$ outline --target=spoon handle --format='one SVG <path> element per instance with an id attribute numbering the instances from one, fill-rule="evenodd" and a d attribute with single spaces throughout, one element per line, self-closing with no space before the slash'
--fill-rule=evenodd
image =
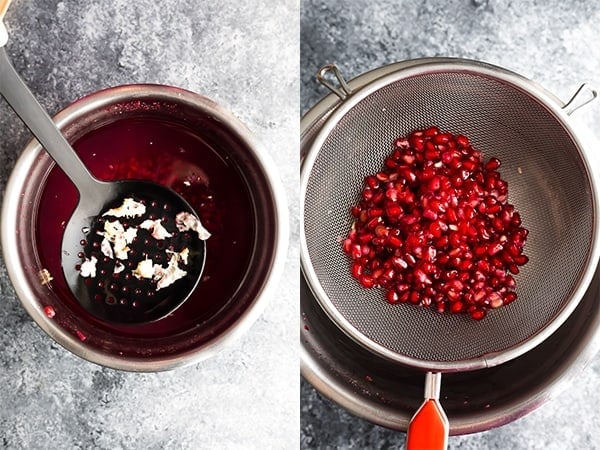
<path id="1" fill-rule="evenodd" d="M 9 6 L 11 2 L 11 0 L 0 0 L 0 19 L 3 19 Z"/>
<path id="2" fill-rule="evenodd" d="M 82 197 L 90 196 L 95 197 L 94 193 L 102 183 L 93 177 L 76 154 L 73 149 L 14 69 L 7 55 L 4 46 L 0 50 L 0 92 L 36 138 L 75 185 Z"/>

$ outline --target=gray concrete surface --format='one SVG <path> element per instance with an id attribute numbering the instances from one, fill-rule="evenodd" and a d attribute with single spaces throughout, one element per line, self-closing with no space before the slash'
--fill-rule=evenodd
<path id="1" fill-rule="evenodd" d="M 595 1 L 540 1 L 514 2 L 509 0 L 385 1 L 352 0 L 344 2 L 332 0 L 303 0 L 301 6 L 301 108 L 304 113 L 329 91 L 314 82 L 314 76 L 319 67 L 327 63 L 336 63 L 347 79 L 389 63 L 418 57 L 449 56 L 477 59 L 502 66 L 534 80 L 566 101 L 585 80 L 600 87 L 600 8 Z M 600 357 L 596 357 L 570 387 L 555 399 L 524 418 L 500 428 L 477 434 L 451 438 L 449 448 L 454 449 L 600 449 L 600 415 L 597 406 L 600 401 Z M 355 417 L 323 398 L 304 380 L 301 391 L 301 448 L 402 449 L 405 444 L 405 434 L 385 429 Z M 582 122 L 599 138 L 600 104 L 596 103 L 574 113 L 574 119 Z"/>

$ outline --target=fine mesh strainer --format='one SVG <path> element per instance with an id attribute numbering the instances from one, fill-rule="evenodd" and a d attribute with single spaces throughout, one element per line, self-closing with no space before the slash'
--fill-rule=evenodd
<path id="1" fill-rule="evenodd" d="M 597 264 L 599 238 L 597 176 L 581 135 L 576 133 L 569 117 L 573 103 L 565 105 L 529 80 L 496 67 L 477 62 L 452 59 L 429 59 L 421 62 L 413 62 L 352 92 L 337 71 L 340 88 L 325 82 L 343 101 L 322 125 L 303 161 L 301 184 L 303 215 L 301 235 L 302 269 L 307 282 L 321 306 L 340 329 L 375 354 L 424 371 L 439 372 L 471 370 L 493 366 L 517 357 L 543 341 L 569 316 L 585 292 Z M 389 305 L 382 290 L 363 288 L 350 274 L 350 261 L 341 249 L 341 242 L 352 225 L 350 206 L 357 203 L 365 176 L 379 171 L 395 138 L 432 125 L 453 133 L 466 135 L 486 159 L 496 155 L 502 162 L 501 175 L 509 183 L 509 202 L 516 206 L 529 233 L 525 249 L 530 260 L 516 277 L 518 298 L 514 303 L 491 312 L 481 322 L 464 315 L 440 314 L 432 310 L 411 305 Z M 582 100 L 581 94 L 573 97 L 573 102 Z"/>

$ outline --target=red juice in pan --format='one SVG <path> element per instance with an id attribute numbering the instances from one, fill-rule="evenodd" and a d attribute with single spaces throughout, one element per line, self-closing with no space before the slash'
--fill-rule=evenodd
<path id="1" fill-rule="evenodd" d="M 246 273 L 254 243 L 254 208 L 244 181 L 234 162 L 223 157 L 204 140 L 185 125 L 166 120 L 128 118 L 112 122 L 88 133 L 74 143 L 74 147 L 92 174 L 101 180 L 138 179 L 150 180 L 171 188 L 181 194 L 197 212 L 203 225 L 210 231 L 211 237 L 206 242 L 206 263 L 200 284 L 190 298 L 171 315 L 153 323 L 133 326 L 122 326 L 100 322 L 82 308 L 70 292 L 62 274 L 60 250 L 64 227 L 77 201 L 77 190 L 58 167 L 54 167 L 47 176 L 36 219 L 36 238 L 40 264 L 54 276 L 53 288 L 77 314 L 107 329 L 140 337 L 158 337 L 171 335 L 207 321 L 225 307 Z"/>

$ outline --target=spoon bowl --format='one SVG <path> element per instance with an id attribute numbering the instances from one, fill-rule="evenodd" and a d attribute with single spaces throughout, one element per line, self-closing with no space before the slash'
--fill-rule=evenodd
<path id="1" fill-rule="evenodd" d="M 116 274 L 108 273 L 103 276 L 99 273 L 95 278 L 84 278 L 80 272 L 82 249 L 93 240 L 99 243 L 101 238 L 92 235 L 94 221 L 111 206 L 119 206 L 123 199 L 132 197 L 141 198 L 147 204 L 167 205 L 170 216 L 180 212 L 195 214 L 193 209 L 186 200 L 172 190 L 150 181 L 134 180 L 106 182 L 98 181 L 97 200 L 93 202 L 79 201 L 64 230 L 61 248 L 61 259 L 64 276 L 69 287 L 81 305 L 96 317 L 113 323 L 128 324 L 141 324 L 156 321 L 172 313 L 187 300 L 200 281 L 206 258 L 206 245 L 203 239 L 189 239 L 187 245 L 194 257 L 187 270 L 187 275 L 170 286 L 160 290 L 152 289 L 136 295 L 135 290 L 140 281 L 129 275 L 126 281 L 123 276 L 115 279 Z M 145 254 L 150 257 L 164 250 L 155 245 L 153 253 L 151 247 L 158 242 L 151 239 L 131 244 L 132 249 L 142 256 Z M 124 291 L 120 297 L 105 290 L 111 282 L 117 282 L 119 287 Z M 130 274 L 135 265 L 120 275 Z M 171 232 L 175 229 L 173 221 L 169 220 Z M 174 219 L 165 214 L 163 220 Z M 105 289 L 98 289 L 98 284 L 105 285 Z M 125 260 L 122 267 L 127 267 L 129 261 Z"/>

